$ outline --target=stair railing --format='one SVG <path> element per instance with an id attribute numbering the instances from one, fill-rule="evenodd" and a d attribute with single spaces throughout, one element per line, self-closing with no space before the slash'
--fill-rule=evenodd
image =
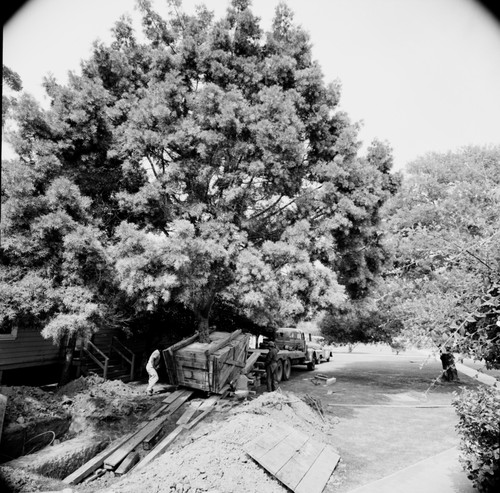
<path id="1" fill-rule="evenodd" d="M 130 380 L 133 380 L 134 376 L 135 360 L 135 354 L 113 335 L 111 342 L 109 354 L 111 356 L 112 351 L 114 351 L 126 362 L 130 365 Z"/>
<path id="2" fill-rule="evenodd" d="M 81 346 L 86 355 L 100 367 L 103 371 L 103 378 L 107 379 L 108 370 L 109 362 L 109 357 L 107 356 L 98 348 L 90 341 L 88 341 L 85 346 Z"/>

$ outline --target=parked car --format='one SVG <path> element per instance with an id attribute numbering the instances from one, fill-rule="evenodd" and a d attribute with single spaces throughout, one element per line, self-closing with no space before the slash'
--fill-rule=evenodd
<path id="1" fill-rule="evenodd" d="M 329 362 L 333 357 L 332 348 L 326 344 L 325 338 L 322 336 L 309 334 L 309 340 L 308 346 L 314 350 L 315 357 L 316 359 L 316 363 Z"/>

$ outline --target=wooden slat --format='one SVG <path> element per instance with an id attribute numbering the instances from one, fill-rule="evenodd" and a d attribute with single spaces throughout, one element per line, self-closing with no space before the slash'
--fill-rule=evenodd
<path id="1" fill-rule="evenodd" d="M 168 378 L 169 383 L 173 385 L 177 385 L 178 383 L 176 376 L 176 370 L 175 361 L 172 353 L 167 350 L 163 350 L 162 352 L 164 360 Z"/>
<path id="2" fill-rule="evenodd" d="M 239 361 L 231 359 L 225 361 L 225 364 L 232 365 L 240 368 L 244 368 L 245 366 L 245 364 Z"/>
<path id="3" fill-rule="evenodd" d="M 199 408 L 200 410 L 204 410 L 216 405 L 219 400 L 220 400 L 220 396 L 216 395 L 217 396 L 211 396 L 202 402 Z"/>
<path id="4" fill-rule="evenodd" d="M 7 402 L 8 397 L 0 393 L 0 442 L 1 444 L 1 439 L 5 414 Z"/>
<path id="5" fill-rule="evenodd" d="M 290 430 L 286 430 L 280 427 L 276 427 L 268 432 L 269 433 L 263 435 L 249 443 L 244 447 L 245 451 L 253 458 L 258 461 L 264 455 L 271 449 L 285 439 L 290 432 Z"/>
<path id="6" fill-rule="evenodd" d="M 206 370 L 207 366 L 206 357 L 198 359 L 190 357 L 189 355 L 183 355 L 179 353 L 176 353 L 175 358 L 176 358 L 176 362 L 179 366 L 191 368 L 201 370 Z"/>
<path id="7" fill-rule="evenodd" d="M 178 397 L 176 400 L 169 404 L 169 406 L 165 414 L 166 416 L 170 416 L 178 409 L 192 396 L 194 392 L 192 391 L 184 391 L 184 394 Z"/>
<path id="8" fill-rule="evenodd" d="M 174 352 L 190 344 L 198 339 L 199 335 L 197 331 L 195 334 L 174 344 L 168 348 L 167 349 L 173 353 Z"/>
<path id="9" fill-rule="evenodd" d="M 260 458 L 259 461 L 271 474 L 275 475 L 300 449 L 308 440 L 308 436 L 295 430 L 284 439 Z"/>
<path id="10" fill-rule="evenodd" d="M 126 457 L 122 462 L 115 472 L 116 476 L 120 476 L 130 471 L 140 460 L 140 456 L 138 452 L 132 450 Z"/>
<path id="11" fill-rule="evenodd" d="M 197 411 L 201 403 L 202 402 L 198 402 L 196 403 L 192 403 L 179 419 L 177 420 L 176 424 L 183 424 L 188 423 Z"/>
<path id="12" fill-rule="evenodd" d="M 216 343 L 214 344 L 212 343 L 206 351 L 206 355 L 212 354 L 218 350 L 226 345 L 236 337 L 242 333 L 241 329 L 237 329 L 237 330 L 230 334 L 229 337 L 222 339 Z"/>
<path id="13" fill-rule="evenodd" d="M 149 415 L 148 418 L 150 420 L 154 419 L 164 413 L 167 409 L 169 405 L 168 404 L 164 404 L 161 406 Z"/>
<path id="14" fill-rule="evenodd" d="M 142 468 L 164 452 L 169 445 L 185 430 L 184 425 L 182 425 L 173 430 L 173 431 L 157 444 L 155 448 L 138 463 L 135 469 L 138 470 Z"/>
<path id="15" fill-rule="evenodd" d="M 177 390 L 168 395 L 165 399 L 162 400 L 162 402 L 166 404 L 170 404 L 180 397 L 186 393 L 186 390 L 184 389 L 179 389 L 181 390 Z"/>
<path id="16" fill-rule="evenodd" d="M 295 493 L 321 493 L 338 463 L 340 456 L 336 454 L 332 447 L 327 444 L 319 456 L 305 475 L 295 489 Z"/>
<path id="17" fill-rule="evenodd" d="M 131 438 L 126 442 L 110 456 L 105 459 L 104 466 L 107 469 L 114 470 L 128 454 L 140 444 L 152 431 L 157 429 L 162 426 L 164 422 L 169 416 L 160 416 L 162 417 L 156 418 L 145 425 L 135 432 Z"/>
<path id="18" fill-rule="evenodd" d="M 247 359 L 244 367 L 242 371 L 243 374 L 245 374 L 252 370 L 253 367 L 260 355 L 260 353 L 252 353 Z"/>
<path id="19" fill-rule="evenodd" d="M 211 406 L 211 407 L 207 408 L 198 416 L 192 421 L 188 423 L 182 425 L 180 425 L 184 427 L 184 429 L 188 430 L 194 427 L 195 426 L 209 414 L 215 407 L 215 405 Z"/>
<path id="20" fill-rule="evenodd" d="M 177 397 L 177 399 L 170 403 L 163 413 L 162 417 L 165 421 L 183 405 L 191 396 L 193 392 L 191 391 L 183 391 L 183 394 Z M 150 433 L 144 438 L 143 442 L 143 446 L 144 450 L 150 450 L 154 445 L 158 439 L 162 431 L 163 424 L 153 429 L 152 429 Z"/>
<path id="21" fill-rule="evenodd" d="M 115 452 L 119 448 L 133 436 L 135 432 L 126 435 L 106 449 L 88 461 L 79 468 L 62 480 L 65 484 L 79 484 L 81 481 L 103 465 L 105 459 Z"/>
<path id="22" fill-rule="evenodd" d="M 315 442 L 313 438 L 310 438 L 292 458 L 276 473 L 276 477 L 283 483 L 287 485 L 290 489 L 294 490 L 316 460 L 326 445 Z"/>

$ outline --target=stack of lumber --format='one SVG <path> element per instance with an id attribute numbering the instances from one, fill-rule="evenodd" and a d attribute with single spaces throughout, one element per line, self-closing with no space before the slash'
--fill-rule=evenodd
<path id="1" fill-rule="evenodd" d="M 321 374 L 316 374 L 312 380 L 311 380 L 313 384 L 318 385 L 330 385 L 336 382 L 336 378 L 334 377 L 328 377 L 327 375 Z"/>
<path id="2" fill-rule="evenodd" d="M 86 463 L 63 480 L 66 484 L 77 484 L 85 480 L 87 482 L 98 477 L 108 471 L 112 471 L 117 475 L 122 475 L 142 463 L 141 456 L 147 451 L 146 459 L 151 454 L 150 450 L 154 449 L 166 440 L 162 436 L 165 425 L 169 419 L 193 394 L 193 390 L 177 390 L 162 401 L 161 406 L 148 416 L 148 421 L 143 423 L 134 431 L 123 437 Z M 181 426 L 183 430 L 194 425 L 189 421 L 194 415 L 189 408 L 190 417 L 185 417 Z M 203 414 L 203 409 L 201 415 L 196 418 L 198 422 L 209 413 Z M 167 448 L 164 443 L 161 448 L 162 452 Z M 157 451 L 153 458 L 162 453 Z M 200 406 L 195 410 L 200 410 Z"/>
<path id="3" fill-rule="evenodd" d="M 220 332 L 215 331 L 210 334 L 210 343 L 200 343 L 198 333 L 163 350 L 163 355 L 170 383 L 190 388 L 201 390 L 215 394 L 222 394 L 226 385 L 237 377 L 246 368 L 249 339 L 249 334 L 243 334 L 241 330 L 237 330 L 232 333 Z"/>
<path id="4" fill-rule="evenodd" d="M 177 422 L 178 426 L 168 435 L 147 455 L 137 464 L 136 469 L 141 469 L 162 454 L 184 430 L 190 430 L 208 415 L 215 407 L 221 396 L 212 396 L 193 410 L 188 408 L 178 420 Z M 198 413 L 195 419 L 194 417 Z"/>

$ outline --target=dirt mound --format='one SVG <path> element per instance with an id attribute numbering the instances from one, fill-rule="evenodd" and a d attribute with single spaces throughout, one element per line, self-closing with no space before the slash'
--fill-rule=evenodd
<path id="1" fill-rule="evenodd" d="M 25 424 L 45 418 L 58 417 L 64 417 L 67 413 L 65 409 L 61 407 L 61 403 L 60 398 L 53 393 L 44 391 L 36 387 L 20 386 L 15 386 L 11 387 L 0 387 L 1 393 L 8 397 L 6 409 L 4 427 L 14 423 Z"/>
<path id="2" fill-rule="evenodd" d="M 1 387 L 2 393 L 8 397 L 5 419 L 5 426 L 14 423 L 24 424 L 46 418 L 71 416 L 73 422 L 71 430 L 73 434 L 84 430 L 90 423 L 97 426 L 99 422 L 117 421 L 147 409 L 151 406 L 151 402 L 138 390 L 120 381 L 105 380 L 99 376 L 93 375 L 86 377 L 81 377 L 54 391 L 45 391 L 37 387 L 20 386 L 16 387 Z"/>
<path id="3" fill-rule="evenodd" d="M 274 392 L 263 394 L 254 400 L 227 411 L 213 413 L 210 421 L 203 422 L 189 435 L 175 443 L 168 452 L 162 455 L 143 470 L 132 472 L 109 488 L 100 493 L 134 493 L 138 491 L 158 491 L 159 484 L 162 492 L 190 492 L 231 493 L 235 491 L 277 493 L 286 491 L 285 487 L 247 456 L 243 449 L 244 445 L 279 424 L 286 424 L 315 438 L 319 441 L 328 442 L 328 435 L 332 430 L 334 421 L 323 421 L 319 414 L 293 393 Z"/>
<path id="4" fill-rule="evenodd" d="M 78 379 L 58 391 L 62 398 L 62 402 L 66 404 L 72 417 L 72 424 L 70 429 L 71 433 L 79 433 L 83 431 L 101 431 L 106 428 L 111 428 L 107 431 L 112 431 L 113 424 L 120 424 L 123 420 L 135 422 L 135 416 L 143 413 L 151 407 L 151 400 L 140 391 L 119 380 L 105 380 L 96 376 L 91 376 L 84 379 Z"/>

